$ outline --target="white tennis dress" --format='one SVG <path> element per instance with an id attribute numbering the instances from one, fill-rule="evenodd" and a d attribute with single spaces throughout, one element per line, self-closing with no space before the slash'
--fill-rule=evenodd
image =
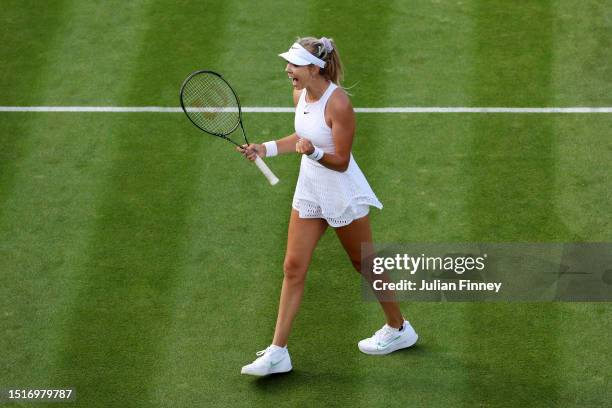
<path id="1" fill-rule="evenodd" d="M 345 172 L 341 172 L 329 169 L 304 155 L 301 160 L 300 171 L 293 199 L 292 207 L 298 211 L 300 218 L 324 218 L 331 227 L 340 227 L 350 224 L 353 220 L 363 217 L 369 213 L 369 205 L 382 209 L 382 205 L 372 190 L 362 172 L 355 161 L 351 152 L 348 168 Z M 306 88 L 301 93 L 295 114 L 295 130 L 298 137 L 310 140 L 312 144 L 323 150 L 327 154 L 335 154 L 335 149 L 331 128 L 327 126 L 324 115 L 327 102 L 337 86 L 331 82 L 327 89 L 318 101 L 311 103 L 306 102 Z"/>

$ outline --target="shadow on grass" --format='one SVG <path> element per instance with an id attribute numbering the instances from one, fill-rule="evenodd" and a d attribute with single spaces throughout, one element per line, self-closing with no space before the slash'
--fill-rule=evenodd
<path id="1" fill-rule="evenodd" d="M 354 373 L 330 372 L 319 372 L 315 370 L 311 371 L 301 369 L 297 370 L 295 369 L 288 373 L 276 374 L 264 377 L 258 377 L 253 380 L 251 385 L 259 391 L 270 393 L 284 393 L 293 389 L 302 391 L 305 389 L 315 389 L 319 387 L 328 387 L 330 383 L 337 384 L 342 384 L 353 383 L 354 377 Z"/>
<path id="2" fill-rule="evenodd" d="M 293 388 L 303 390 L 306 388 L 314 389 L 320 387 L 329 387 L 329 384 L 346 384 L 355 382 L 356 377 L 367 376 L 367 371 L 362 370 L 367 367 L 360 366 L 361 370 L 354 367 L 348 367 L 339 363 L 336 371 L 331 371 L 327 368 L 319 371 L 315 370 L 293 369 L 291 372 L 275 374 L 264 377 L 255 377 L 252 381 L 252 387 L 260 391 L 273 393 L 278 392 L 285 392 Z M 370 355 L 362 354 L 354 361 L 361 362 L 367 362 L 369 366 L 384 365 L 392 359 L 410 361 L 419 360 L 432 355 L 432 350 L 426 345 L 420 343 L 409 348 L 398 350 L 389 355 Z"/>

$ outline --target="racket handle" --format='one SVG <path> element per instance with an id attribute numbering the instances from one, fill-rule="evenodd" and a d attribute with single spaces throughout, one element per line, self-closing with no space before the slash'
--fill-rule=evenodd
<path id="1" fill-rule="evenodd" d="M 279 180 L 273 173 L 265 163 L 258 155 L 255 160 L 255 163 L 259 169 L 264 175 L 268 180 L 271 185 L 276 185 L 279 181 Z"/>

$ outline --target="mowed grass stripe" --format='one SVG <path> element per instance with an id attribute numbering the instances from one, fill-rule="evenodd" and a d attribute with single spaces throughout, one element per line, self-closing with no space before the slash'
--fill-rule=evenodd
<path id="1" fill-rule="evenodd" d="M 103 133 L 116 131 L 112 123 L 101 123 L 84 114 L 77 126 L 68 118 L 39 117 L 34 120 L 18 116 L 1 120 L 0 132 L 21 140 L 23 156 L 9 161 L 13 166 L 15 184 L 12 189 L 2 190 L 7 195 L 2 204 L 2 214 L 0 218 L 0 266 L 3 283 L 0 288 L 0 325 L 3 329 L 0 346 L 5 351 L 0 358 L 2 383 L 23 386 L 27 384 L 67 384 L 54 377 L 57 363 L 56 352 L 62 349 L 62 333 L 68 329 L 67 316 L 73 294 L 81 283 L 76 277 L 83 265 L 83 249 L 90 236 L 96 213 L 96 202 L 100 193 L 99 180 L 105 176 L 109 147 L 100 141 Z"/>
<path id="2" fill-rule="evenodd" d="M 591 407 L 597 407 L 606 406 L 612 398 L 612 389 L 608 375 L 612 353 L 612 344 L 604 333 L 610 333 L 612 329 L 612 305 L 609 301 L 599 303 L 560 303 L 559 317 L 563 322 L 563 330 L 558 340 L 562 357 L 559 361 L 559 369 L 563 374 L 560 385 L 564 388 L 560 390 L 560 406 Z"/>
<path id="3" fill-rule="evenodd" d="M 554 103 L 560 105 L 567 103 L 575 104 L 608 105 L 612 102 L 612 64 L 609 63 L 612 46 L 612 8 L 609 3 L 595 0 L 583 1 L 576 0 L 570 1 L 557 2 L 553 10 L 555 16 L 553 42 L 554 49 L 553 58 L 554 62 L 552 76 L 555 91 L 554 98 Z"/>
<path id="4" fill-rule="evenodd" d="M 555 122 L 555 132 L 558 136 L 557 153 L 557 176 L 555 182 L 555 211 L 562 215 L 571 235 L 569 241 L 608 242 L 612 241 L 612 215 L 609 210 L 609 204 L 612 200 L 612 164 L 609 159 L 612 152 L 612 142 L 609 137 L 609 131 L 612 127 L 612 118 L 605 117 L 595 122 L 583 117 L 559 117 Z M 564 358 L 559 359 L 560 385 L 560 404 L 568 406 L 605 406 L 612 397 L 612 389 L 606 382 L 612 353 L 609 340 L 600 333 L 609 333 L 612 328 L 612 303 L 589 304 L 585 303 L 565 303 L 560 305 L 560 318 L 564 323 L 558 336 L 559 354 Z"/>
<path id="5" fill-rule="evenodd" d="M 456 117 L 449 121 L 430 115 L 398 119 L 392 115 L 381 115 L 366 122 L 371 125 L 376 119 L 376 128 L 381 138 L 385 135 L 403 135 L 380 143 L 377 156 L 369 159 L 376 163 L 373 180 L 378 180 L 377 193 L 386 207 L 377 216 L 374 226 L 376 242 L 450 242 L 464 239 L 468 228 L 464 205 L 466 190 L 457 171 L 458 163 L 465 159 L 469 145 L 470 122 Z M 362 398 L 372 405 L 391 405 L 456 406 L 462 402 L 462 393 L 469 390 L 468 374 L 462 361 L 464 350 L 461 333 L 465 325 L 465 306 L 459 304 L 402 302 L 401 306 L 404 314 L 411 322 L 420 335 L 419 343 L 413 348 L 379 359 L 363 355 L 361 362 Z M 368 303 L 369 315 L 364 316 L 361 326 L 371 326 L 362 330 L 362 337 L 383 324 L 378 304 Z M 372 392 L 385 389 L 384 393 Z"/>
<path id="6" fill-rule="evenodd" d="M 47 85 L 41 79 L 46 77 L 46 72 L 55 61 L 55 56 L 64 31 L 68 25 L 65 16 L 70 7 L 70 2 L 59 0 L 42 4 L 35 0 L 8 0 L 3 2 L 2 26 L 0 48 L 0 58 L 2 65 L 0 72 L 0 87 L 3 91 L 0 95 L 0 105 L 27 105 L 36 101 L 44 102 Z"/>
<path id="7" fill-rule="evenodd" d="M 7 291 L 5 312 L 10 330 L 5 338 L 9 343 L 6 355 L 11 369 L 4 372 L 13 378 L 13 384 L 67 385 L 55 376 L 57 365 L 57 350 L 62 348 L 62 334 L 66 329 L 67 315 L 72 297 L 80 282 L 74 279 L 83 263 L 83 249 L 90 236 L 100 185 L 95 181 L 104 176 L 110 147 L 100 142 L 99 132 L 113 132 L 112 123 L 92 125 L 87 114 L 76 125 L 71 118 L 59 118 L 43 114 L 37 117 L 17 117 L 3 119 L 2 143 L 7 165 L 3 168 L 2 237 L 3 256 L 2 269 Z M 15 5 L 7 13 L 17 14 L 25 11 L 32 20 L 28 26 L 19 16 L 13 20 L 7 14 L 6 18 L 25 25 L 9 45 L 24 52 L 9 62 L 13 69 L 4 76 L 30 101 L 53 102 L 56 90 L 56 78 L 66 73 L 66 64 L 74 62 L 71 56 L 76 48 L 66 46 L 74 39 L 100 29 L 79 18 L 80 8 L 75 3 L 49 2 L 42 5 Z M 44 62 L 33 67 L 27 61 L 37 61 L 42 55 Z"/>
<path id="8" fill-rule="evenodd" d="M 161 344 L 171 325 L 171 313 L 175 301 L 174 288 L 180 277 L 181 256 L 184 246 L 185 214 L 192 202 L 195 168 L 201 159 L 200 140 L 186 137 L 179 142 L 168 137 L 181 122 L 158 122 L 143 116 L 115 120 L 120 129 L 112 143 L 117 146 L 112 161 L 111 178 L 106 181 L 103 199 L 99 199 L 94 234 L 86 249 L 87 261 L 77 278 L 83 282 L 72 305 L 72 315 L 64 334 L 61 365 L 57 379 L 83 390 L 78 400 L 88 406 L 106 406 L 129 402 L 134 406 L 151 406 L 154 400 L 153 380 L 160 369 Z"/>
<path id="9" fill-rule="evenodd" d="M 0 95 L 3 104 L 27 104 L 44 94 L 44 84 L 45 71 L 44 66 L 50 53 L 56 49 L 57 33 L 61 28 L 64 21 L 62 17 L 66 2 L 60 1 L 48 3 L 41 7 L 34 1 L 24 2 L 12 1 L 4 4 L 2 38 L 0 45 L 0 59 L 4 67 L 0 72 L 0 87 L 3 91 Z M 4 209 L 3 202 L 9 198 L 17 179 L 19 162 L 36 146 L 27 136 L 32 128 L 43 128 L 49 124 L 44 118 L 29 118 L 25 120 L 16 117 L 17 121 L 8 119 L 2 122 L 4 126 L 0 135 L 0 206 L 0 215 Z"/>
<path id="10" fill-rule="evenodd" d="M 612 140 L 609 135 L 612 124 L 612 115 L 592 121 L 587 117 L 555 117 L 554 129 L 558 142 L 556 146 L 555 211 L 562 217 L 570 236 L 569 242 L 608 242 L 612 240 L 612 215 L 609 210 L 609 206 L 612 201 L 612 163 L 610 159 L 612 152 Z"/>
<path id="11" fill-rule="evenodd" d="M 0 58 L 3 62 L 3 68 L 0 72 L 0 88 L 4 89 L 0 96 L 4 104 L 27 104 L 37 97 L 43 97 L 45 70 L 43 66 L 49 53 L 56 49 L 56 34 L 61 28 L 63 21 L 61 17 L 64 9 L 65 2 L 46 3 L 46 7 L 40 7 L 31 1 L 30 7 L 18 7 L 16 1 L 5 5 L 6 9 L 3 13 L 4 26 L 2 35 L 4 39 L 0 45 Z M 0 134 L 0 183 L 2 190 L 0 197 L 0 213 L 2 209 L 2 204 L 9 196 L 14 186 L 18 163 L 36 145 L 28 143 L 27 137 L 29 128 L 43 127 L 44 118 L 30 118 L 24 121 L 21 117 L 18 121 L 3 121 L 6 126 Z"/>
<path id="12" fill-rule="evenodd" d="M 102 191 L 96 198 L 91 235 L 82 246 L 82 263 L 71 279 L 79 285 L 71 290 L 70 315 L 65 316 L 56 370 L 50 383 L 71 384 L 80 392 L 77 403 L 83 406 L 106 406 L 123 404 L 151 406 L 148 391 L 158 359 L 158 344 L 168 324 L 167 308 L 171 298 L 177 257 L 180 252 L 184 211 L 189 202 L 193 180 L 189 178 L 191 166 L 197 166 L 197 138 L 177 140 L 171 137 L 180 119 L 158 123 L 145 116 L 120 116 L 107 118 L 114 126 L 113 131 L 96 134 L 110 152 L 104 159 L 109 169 L 97 180 Z M 73 34 L 85 39 L 83 46 L 105 42 L 100 36 L 101 28 L 96 23 L 96 16 L 106 15 L 117 24 L 119 31 L 110 33 L 112 40 L 99 46 L 118 47 L 105 53 L 106 58 L 116 59 L 127 72 L 134 72 L 136 65 L 146 63 L 144 44 L 150 41 L 150 33 L 156 30 L 146 19 L 148 8 L 141 4 L 120 5 L 113 3 L 96 4 L 74 3 Z M 129 93 L 138 92 L 138 80 L 128 74 L 115 77 L 116 88 L 111 93 L 114 100 L 130 100 Z M 114 20 L 112 12 L 117 8 L 122 8 Z M 134 30 L 121 31 L 126 24 Z M 187 178 L 177 178 L 176 174 L 185 174 Z M 66 65 L 71 63 L 70 58 L 64 58 Z M 73 45 L 82 43 L 65 40 Z"/>
<path id="13" fill-rule="evenodd" d="M 453 114 L 440 116 L 428 113 L 420 116 L 387 114 L 358 115 L 362 140 L 367 140 L 359 161 L 385 207 L 380 213 L 374 209 L 375 242 L 448 242 L 465 240 L 467 226 L 466 189 L 457 168 L 468 156 L 470 145 L 470 117 Z M 469 66 L 466 62 L 464 44 L 470 41 L 472 21 L 463 4 L 441 5 L 421 2 L 418 7 L 395 1 L 385 25 L 386 36 L 383 42 L 372 41 L 379 53 L 371 65 L 379 68 L 367 80 L 376 92 L 361 103 L 367 106 L 393 106 L 402 100 L 410 104 L 434 104 L 440 101 L 459 103 L 469 98 Z M 465 309 L 462 305 L 402 302 L 402 311 L 421 336 L 416 347 L 380 359 L 362 355 L 361 360 L 359 401 L 365 406 L 459 406 L 462 400 L 462 393 L 469 389 L 468 375 L 461 361 L 463 348 L 457 337 L 465 323 Z M 384 323 L 379 305 L 368 302 L 368 313 L 363 320 L 360 336 L 369 335 Z M 449 51 L 457 57 L 450 60 L 435 50 L 439 43 L 448 44 Z"/>
<path id="14" fill-rule="evenodd" d="M 555 203 L 554 184 L 556 173 L 556 139 L 552 120 L 531 115 L 506 117 L 491 115 L 474 123 L 470 161 L 464 170 L 471 186 L 470 201 L 471 242 L 530 242 L 564 240 L 569 235 L 562 221 L 552 209 Z M 472 385 L 472 391 L 464 394 L 466 404 L 502 406 L 514 405 L 546 406 L 558 402 L 560 389 L 559 354 L 558 336 L 561 329 L 558 304 L 481 304 L 469 304 L 469 320 L 463 343 L 466 348 L 466 358 Z M 487 1 L 475 2 L 474 72 L 473 103 L 479 105 L 502 101 L 507 105 L 550 105 L 554 98 L 552 84 L 553 21 L 552 2 L 529 3 L 518 7 L 499 3 L 493 8 Z"/>

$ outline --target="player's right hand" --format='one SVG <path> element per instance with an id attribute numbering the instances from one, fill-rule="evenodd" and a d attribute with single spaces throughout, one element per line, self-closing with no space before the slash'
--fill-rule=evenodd
<path id="1" fill-rule="evenodd" d="M 236 147 L 236 151 L 240 152 L 243 156 L 249 160 L 254 161 L 258 155 L 260 157 L 265 157 L 265 152 L 266 150 L 264 145 L 260 144 L 252 144 L 248 145 L 244 143 L 241 147 Z"/>

